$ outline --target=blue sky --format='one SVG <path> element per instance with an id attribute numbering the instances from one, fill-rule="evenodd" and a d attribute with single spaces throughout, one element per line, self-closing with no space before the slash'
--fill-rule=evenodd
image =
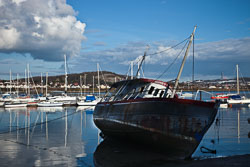
<path id="1" fill-rule="evenodd" d="M 0 38 L 0 78 L 9 79 L 9 70 L 22 76 L 27 63 L 29 62 L 31 71 L 35 76 L 47 72 L 51 75 L 63 74 L 63 54 L 68 56 L 69 73 L 76 73 L 96 70 L 96 63 L 99 62 L 102 70 L 110 71 L 125 75 L 128 70 L 128 63 L 141 57 L 149 44 L 148 54 L 161 51 L 187 38 L 193 30 L 194 25 L 198 26 L 195 37 L 195 79 L 210 79 L 219 78 L 222 71 L 227 79 L 235 76 L 235 65 L 239 64 L 242 75 L 250 77 L 249 65 L 250 61 L 250 0 L 188 0 L 110 0 L 104 1 L 98 0 L 0 0 Z M 172 63 L 182 47 L 181 46 L 168 52 L 153 56 L 148 56 L 145 65 L 145 77 L 156 78 Z M 173 66 L 161 79 L 167 81 L 176 77 L 181 60 L 179 57 Z M 191 80 L 192 58 L 188 57 L 181 80 Z"/>

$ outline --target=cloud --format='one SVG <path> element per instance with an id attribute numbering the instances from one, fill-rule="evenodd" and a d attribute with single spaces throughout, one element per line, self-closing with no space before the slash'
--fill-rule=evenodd
<path id="1" fill-rule="evenodd" d="M 246 61 L 250 62 L 250 52 L 249 48 L 250 44 L 250 37 L 245 37 L 247 38 L 235 39 L 229 39 L 218 41 L 205 43 L 197 44 L 196 51 L 196 58 L 200 60 L 209 61 L 217 61 L 229 62 L 233 61 L 237 62 Z"/>
<path id="2" fill-rule="evenodd" d="M 196 75 L 202 79 L 202 75 L 205 78 L 212 78 L 219 77 L 222 71 L 226 75 L 233 75 L 235 66 L 235 64 L 239 64 L 242 70 L 244 75 L 250 75 L 248 64 L 250 63 L 250 52 L 249 48 L 250 44 L 250 37 L 245 38 L 235 39 L 227 39 L 218 41 L 198 43 L 195 46 L 195 67 Z M 76 61 L 71 62 L 73 67 L 79 71 L 83 68 L 90 69 L 94 69 L 96 62 L 100 62 L 104 69 L 123 74 L 127 72 L 128 67 L 131 61 L 135 61 L 144 54 L 148 43 L 141 41 L 136 42 L 129 42 L 114 48 L 96 51 L 88 51 L 90 52 L 83 51 Z M 176 48 L 168 50 L 167 52 L 163 52 L 159 54 L 151 55 L 154 53 L 164 51 L 179 42 L 160 41 L 160 42 L 155 41 L 149 44 L 150 48 L 148 52 L 148 56 L 146 58 L 146 76 L 149 77 L 155 78 L 160 75 L 152 75 L 154 74 L 163 72 L 176 58 L 183 48 L 184 44 L 181 45 Z M 173 79 L 175 77 L 183 57 L 185 50 L 183 50 L 181 54 L 167 73 L 166 75 Z M 182 77 L 190 78 L 192 71 L 192 48 L 191 48 Z"/>
<path id="3" fill-rule="evenodd" d="M 63 55 L 65 54 L 71 57 L 78 55 L 80 53 L 81 43 L 85 38 L 83 35 L 86 24 L 79 21 L 75 18 L 76 13 L 71 6 L 66 4 L 66 0 L 0 0 L 0 52 L 5 53 L 12 53 L 14 52 L 22 54 L 29 53 L 35 59 L 40 59 L 48 61 L 54 61 L 63 60 Z"/>

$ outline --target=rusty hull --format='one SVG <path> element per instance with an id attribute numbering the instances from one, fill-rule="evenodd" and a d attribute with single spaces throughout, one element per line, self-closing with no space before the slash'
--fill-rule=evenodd
<path id="1" fill-rule="evenodd" d="M 176 155 L 181 159 L 190 157 L 197 147 L 206 132 L 211 125 L 217 113 L 217 107 L 214 103 L 183 99 L 146 98 L 148 99 L 140 99 L 111 102 L 103 102 L 96 105 L 94 113 L 94 121 L 97 127 L 102 131 L 105 136 L 121 137 L 124 139 L 131 139 L 154 146 L 158 146 L 166 151 Z"/>

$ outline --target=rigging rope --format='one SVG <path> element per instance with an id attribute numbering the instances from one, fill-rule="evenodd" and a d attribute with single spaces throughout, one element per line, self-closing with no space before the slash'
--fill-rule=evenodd
<path id="1" fill-rule="evenodd" d="M 191 36 L 189 36 L 189 37 L 185 39 L 177 44 L 166 49 L 161 51 L 150 54 L 147 54 L 147 56 L 159 54 L 167 51 L 174 48 L 183 43 L 187 40 L 190 39 Z"/>
<path id="2" fill-rule="evenodd" d="M 157 77 L 157 79 L 161 78 L 171 67 L 176 61 L 181 54 L 184 50 L 187 44 L 188 44 L 188 40 L 185 45 L 183 47 L 181 51 L 174 60 L 164 71 L 161 75 Z"/>
<path id="3" fill-rule="evenodd" d="M 106 91 L 108 91 L 107 85 L 108 86 L 104 77 L 104 73 L 103 75 L 102 70 L 99 64 L 99 68 L 101 73 L 106 87 Z M 100 86 L 100 85 L 99 84 L 99 86 Z"/>

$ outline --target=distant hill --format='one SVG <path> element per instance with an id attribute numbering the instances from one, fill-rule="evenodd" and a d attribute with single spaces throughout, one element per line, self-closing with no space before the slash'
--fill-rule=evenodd
<path id="1" fill-rule="evenodd" d="M 86 84 L 93 84 L 93 75 L 94 77 L 94 83 L 97 84 L 98 80 L 98 75 L 96 71 L 92 72 L 86 72 L 78 73 L 68 74 L 68 84 L 73 84 L 77 83 L 80 84 L 80 76 L 82 76 L 82 84 L 84 84 L 85 77 L 84 77 L 86 74 Z M 100 77 L 100 84 L 105 84 L 105 82 L 109 85 L 110 85 L 116 81 L 114 80 L 118 81 L 126 79 L 126 76 L 124 75 L 117 74 L 112 72 L 104 71 L 103 71 L 99 73 Z M 50 76 L 48 77 L 48 81 L 49 83 L 53 82 L 54 84 L 57 83 L 64 84 L 65 80 L 65 75 L 59 75 L 57 76 Z M 41 77 L 39 76 L 34 76 L 33 79 L 36 84 L 42 83 L 41 82 Z M 46 76 L 43 76 L 43 84 L 45 84 L 46 78 Z M 18 81 L 24 82 L 25 80 L 26 79 L 22 78 Z M 32 79 L 30 79 L 30 82 L 32 82 Z"/>

